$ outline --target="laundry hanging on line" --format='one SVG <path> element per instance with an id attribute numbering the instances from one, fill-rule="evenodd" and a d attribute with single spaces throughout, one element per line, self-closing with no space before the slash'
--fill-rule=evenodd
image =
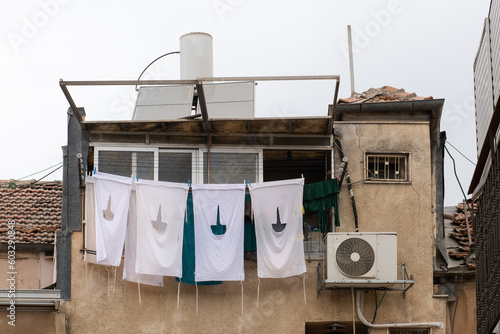
<path id="1" fill-rule="evenodd" d="M 194 223 L 193 200 L 192 193 L 189 193 L 187 200 L 187 207 L 185 215 L 184 231 L 183 236 L 182 265 L 182 277 L 176 277 L 176 281 L 192 285 L 217 285 L 222 283 L 222 281 L 211 281 L 195 282 L 195 246 Z"/>
<path id="2" fill-rule="evenodd" d="M 186 207 L 188 188 L 187 184 L 144 180 L 136 182 L 137 204 L 137 255 L 135 269 L 138 274 L 158 275 L 182 277 L 182 253 L 184 222 L 184 215 Z"/>
<path id="3" fill-rule="evenodd" d="M 303 243 L 302 203 L 304 179 L 297 179 L 251 184 L 249 186 L 254 214 L 257 244 L 257 258 L 258 278 L 280 278 L 299 275 L 306 271 Z"/>
<path id="4" fill-rule="evenodd" d="M 335 221 L 335 226 L 340 226 L 340 222 L 338 208 L 338 201 L 339 187 L 337 179 L 330 179 L 327 180 L 310 184 L 304 186 L 303 204 L 305 210 L 316 212 L 318 214 L 320 225 L 320 230 L 323 234 L 328 232 L 328 212 L 333 206 Z"/>
<path id="5" fill-rule="evenodd" d="M 86 247 L 85 257 L 88 262 L 92 262 L 91 239 L 95 240 L 95 262 L 99 264 L 119 266 L 126 235 L 124 274 L 123 279 L 130 281 L 153 285 L 162 285 L 163 276 L 181 276 L 183 282 L 191 283 L 189 278 L 183 272 L 186 262 L 184 230 L 189 226 L 185 218 L 188 185 L 184 184 L 172 184 L 180 193 L 165 201 L 157 199 L 165 196 L 154 192 L 141 205 L 141 190 L 151 186 L 155 190 L 162 182 L 141 180 L 137 182 L 138 195 L 132 194 L 132 179 L 103 173 L 99 173 L 92 177 L 87 177 L 86 220 Z M 249 195 L 245 195 L 245 185 L 192 185 L 195 211 L 199 213 L 195 219 L 195 254 L 201 254 L 200 259 L 194 258 L 196 277 L 192 278 L 192 283 L 205 282 L 212 285 L 224 280 L 244 280 L 243 257 L 243 250 L 255 250 L 255 246 L 265 245 L 264 241 L 259 241 L 258 233 L 254 228 L 258 226 L 249 219 L 244 224 L 245 210 L 245 196 L 249 202 Z M 293 202 L 293 207 L 300 207 L 291 218 L 286 207 L 280 213 L 279 205 L 273 209 L 274 223 L 273 234 L 282 233 L 287 236 L 289 231 L 298 226 L 301 233 L 296 234 L 297 238 L 285 238 L 284 244 L 292 243 L 295 250 L 267 260 L 273 269 L 266 271 L 259 266 L 259 277 L 285 277 L 305 272 L 305 266 L 301 225 L 294 222 L 297 216 L 301 218 L 303 179 L 293 180 L 261 183 L 253 189 L 266 188 L 265 192 L 276 193 L 276 189 L 285 186 L 293 187 L 284 191 L 283 203 Z M 169 246 L 176 243 L 177 250 L 166 251 L 167 257 L 180 254 L 178 248 L 182 249 L 182 257 L 176 257 L 175 265 L 165 266 L 160 261 L 170 261 L 163 256 L 150 257 L 156 253 L 161 253 L 160 249 L 152 250 L 154 242 L 161 244 L 160 234 L 168 229 L 161 223 L 169 223 L 170 218 L 166 219 L 172 209 L 180 208 L 176 214 L 178 220 L 182 217 L 176 233 L 175 242 L 168 242 Z M 287 261 L 294 257 L 299 263 L 284 265 L 283 258 Z M 92 232 L 92 227 L 90 215 L 95 219 L 95 232 Z M 121 223 L 110 226 L 102 225 L 108 221 Z M 134 213 L 136 204 L 145 207 Z M 140 217 L 141 222 L 133 221 L 135 216 Z M 289 224 L 289 229 L 284 234 L 286 224 Z M 265 255 L 260 256 L 258 250 L 258 258 L 264 259 Z M 274 200 L 280 196 L 270 195 Z M 257 240 L 248 242 L 245 238 Z M 143 238 L 148 232 L 150 237 Z M 254 203 L 253 208 L 260 207 Z"/>
<path id="6" fill-rule="evenodd" d="M 244 281 L 244 276 L 243 248 L 244 244 L 244 216 L 245 184 L 203 184 L 199 185 L 192 185 L 195 223 L 195 281 Z"/>
<path id="7" fill-rule="evenodd" d="M 123 248 L 124 244 L 132 181 L 128 178 L 120 176 L 101 173 L 94 174 L 95 194 L 96 253 L 97 264 L 116 266 L 120 265 Z"/>
<path id="8" fill-rule="evenodd" d="M 125 249 L 123 273 L 123 280 L 136 283 L 163 287 L 163 275 L 156 275 L 138 274 L 136 271 L 137 235 L 137 220 L 136 197 L 136 191 L 132 190 L 130 198 L 129 210 L 125 243 Z"/>

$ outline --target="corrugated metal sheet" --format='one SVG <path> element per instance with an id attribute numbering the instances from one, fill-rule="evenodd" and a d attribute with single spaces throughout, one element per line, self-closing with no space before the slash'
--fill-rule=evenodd
<path id="1" fill-rule="evenodd" d="M 492 78 L 492 69 L 490 49 L 490 33 L 489 20 L 486 18 L 484 26 L 483 34 L 474 65 L 474 84 L 475 102 L 476 106 L 475 110 L 476 116 L 476 134 L 477 154 L 480 154 L 494 109 Z M 500 54 L 498 58 L 500 59 Z"/>
<path id="2" fill-rule="evenodd" d="M 491 54 L 492 64 L 493 74 L 492 72 L 493 80 L 493 87 L 494 103 L 496 104 L 500 95 L 500 1 L 492 0 L 490 6 L 489 21 L 490 29 L 489 29 L 491 45 Z"/>

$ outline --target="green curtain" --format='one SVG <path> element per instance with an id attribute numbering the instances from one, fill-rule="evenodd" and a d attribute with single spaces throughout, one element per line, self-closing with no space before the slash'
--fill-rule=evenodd
<path id="1" fill-rule="evenodd" d="M 328 229 L 328 212 L 332 207 L 334 208 L 335 222 L 335 226 L 340 226 L 340 223 L 338 209 L 338 198 L 339 188 L 337 179 L 330 179 L 328 180 L 310 184 L 304 186 L 303 201 L 304 209 L 310 211 L 316 212 L 318 214 L 320 223 L 320 229 L 322 233 L 326 233 Z"/>

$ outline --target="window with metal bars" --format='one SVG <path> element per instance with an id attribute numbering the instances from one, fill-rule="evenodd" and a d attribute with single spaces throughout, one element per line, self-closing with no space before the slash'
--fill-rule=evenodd
<path id="1" fill-rule="evenodd" d="M 405 182 L 410 181 L 409 174 L 409 153 L 365 153 L 365 181 L 390 182 Z"/>

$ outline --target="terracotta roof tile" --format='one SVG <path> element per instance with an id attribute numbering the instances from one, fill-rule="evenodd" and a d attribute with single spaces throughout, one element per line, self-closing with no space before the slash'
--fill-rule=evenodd
<path id="1" fill-rule="evenodd" d="M 43 244 L 50 244 L 54 243 L 56 231 L 61 229 L 62 190 L 62 182 L 57 181 L 49 182 L 42 182 L 26 187 L 32 181 L 0 181 L 0 243 L 6 243 L 8 240 L 8 221 L 15 220 L 15 239 L 16 243 Z"/>
<path id="2" fill-rule="evenodd" d="M 452 221 L 453 231 L 449 233 L 449 236 L 457 242 L 458 246 L 448 252 L 449 256 L 459 259 L 464 259 L 471 254 L 471 248 L 473 248 L 475 244 L 475 238 L 473 234 L 474 225 L 473 222 L 473 217 L 469 211 L 464 209 L 463 204 L 459 202 L 453 215 L 445 215 L 444 218 Z M 477 203 L 469 203 L 469 207 L 473 215 L 475 215 L 478 207 Z M 473 258 L 472 261 L 468 263 L 468 267 L 471 268 L 475 267 L 475 261 Z M 467 229 L 466 214 L 469 222 L 469 229 Z M 469 244 L 469 234 L 471 238 L 471 244 Z"/>
<path id="3" fill-rule="evenodd" d="M 353 93 L 350 97 L 346 98 L 342 98 L 338 100 L 338 103 L 369 103 L 401 101 L 417 101 L 429 99 L 433 99 L 433 96 L 426 97 L 422 97 L 418 96 L 414 93 L 408 93 L 403 89 L 399 89 L 389 86 L 384 86 L 380 88 L 370 88 L 369 90 L 362 93 Z"/>

